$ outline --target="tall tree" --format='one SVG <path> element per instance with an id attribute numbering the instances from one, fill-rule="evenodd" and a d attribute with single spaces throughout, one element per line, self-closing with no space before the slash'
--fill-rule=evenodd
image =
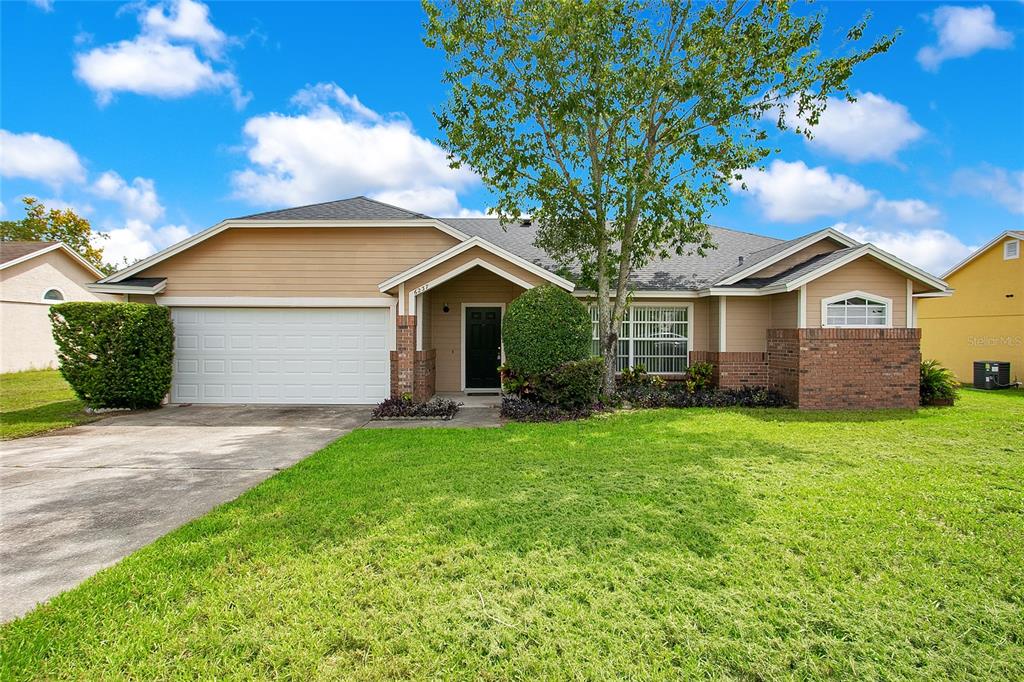
<path id="1" fill-rule="evenodd" d="M 21 220 L 0 222 L 0 241 L 59 241 L 78 253 L 87 261 L 105 273 L 111 274 L 116 268 L 103 262 L 103 248 L 97 244 L 100 240 L 109 239 L 109 234 L 93 232 L 89 221 L 75 213 L 72 209 L 47 209 L 41 201 L 34 197 L 27 196 L 22 199 L 26 214 Z"/>
<path id="2" fill-rule="evenodd" d="M 496 195 L 495 213 L 506 222 L 515 222 L 527 211 L 538 225 L 537 245 L 566 267 L 574 268 L 596 287 L 601 347 L 605 362 L 605 390 L 613 389 L 618 332 L 627 303 L 632 272 L 660 256 L 714 248 L 705 221 L 710 209 L 726 202 L 730 182 L 742 180 L 738 172 L 756 165 L 773 152 L 766 142 L 771 124 L 783 129 L 794 117 L 805 122 L 795 129 L 809 136 L 831 93 L 851 97 L 846 85 L 856 65 L 888 49 L 896 36 L 885 36 L 857 50 L 866 28 L 867 16 L 847 31 L 842 56 L 823 56 L 819 43 L 824 25 L 823 15 L 796 13 L 788 0 L 755 3 L 739 0 L 710 3 L 633 0 L 455 0 L 441 5 L 425 0 L 427 45 L 443 50 L 450 62 L 444 77 L 452 90 L 436 117 L 453 165 L 467 164 Z"/>

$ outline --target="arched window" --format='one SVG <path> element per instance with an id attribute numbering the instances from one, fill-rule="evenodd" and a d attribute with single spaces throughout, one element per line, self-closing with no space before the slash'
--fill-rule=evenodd
<path id="1" fill-rule="evenodd" d="M 822 321 L 824 327 L 891 327 L 892 299 L 858 291 L 854 291 L 827 298 L 822 300 Z"/>
<path id="2" fill-rule="evenodd" d="M 59 289 L 51 288 L 46 291 L 43 296 L 43 301 L 49 303 L 57 303 L 65 300 L 63 293 Z"/>

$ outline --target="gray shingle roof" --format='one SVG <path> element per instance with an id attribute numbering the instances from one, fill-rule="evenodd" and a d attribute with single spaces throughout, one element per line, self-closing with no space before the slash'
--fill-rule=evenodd
<path id="1" fill-rule="evenodd" d="M 686 290 L 706 287 L 721 279 L 721 273 L 735 266 L 739 257 L 780 244 L 779 239 L 718 227 L 709 227 L 716 248 L 709 251 L 703 257 L 696 254 L 672 255 L 665 259 L 658 259 L 633 274 L 633 283 L 643 290 Z M 537 229 L 536 223 L 530 226 L 512 225 L 503 230 L 497 218 L 441 218 L 443 222 L 471 236 L 477 236 L 547 269 L 555 269 L 556 263 L 533 244 Z"/>
<path id="2" fill-rule="evenodd" d="M 233 219 L 237 220 L 394 220 L 425 219 L 430 217 L 423 214 L 410 211 L 365 197 L 361 196 L 346 199 L 253 214 Z"/>
<path id="3" fill-rule="evenodd" d="M 731 286 L 759 288 L 771 285 L 786 284 L 847 255 L 860 247 L 848 247 L 815 256 L 808 260 L 772 277 L 762 278 L 746 278 Z"/>
<path id="4" fill-rule="evenodd" d="M 31 241 L 0 241 L 0 263 L 4 263 L 9 262 L 54 245 L 58 242 Z"/>
<path id="5" fill-rule="evenodd" d="M 164 277 L 131 277 L 115 283 L 119 286 L 123 286 L 147 288 L 154 286 L 166 280 Z"/>

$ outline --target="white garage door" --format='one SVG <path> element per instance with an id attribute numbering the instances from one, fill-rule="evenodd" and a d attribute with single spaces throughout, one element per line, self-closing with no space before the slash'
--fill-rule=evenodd
<path id="1" fill-rule="evenodd" d="M 363 404 L 379 402 L 389 394 L 390 372 L 387 345 L 387 308 L 172 308 L 176 338 L 172 401 L 178 403 L 244 403 Z"/>

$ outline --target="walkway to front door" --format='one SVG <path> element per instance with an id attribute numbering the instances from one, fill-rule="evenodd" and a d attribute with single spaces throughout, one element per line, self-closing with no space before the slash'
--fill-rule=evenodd
<path id="1" fill-rule="evenodd" d="M 480 389 L 496 389 L 500 387 L 500 377 L 498 368 L 501 364 L 501 306 L 467 306 L 465 310 L 464 385 L 467 390 Z"/>

